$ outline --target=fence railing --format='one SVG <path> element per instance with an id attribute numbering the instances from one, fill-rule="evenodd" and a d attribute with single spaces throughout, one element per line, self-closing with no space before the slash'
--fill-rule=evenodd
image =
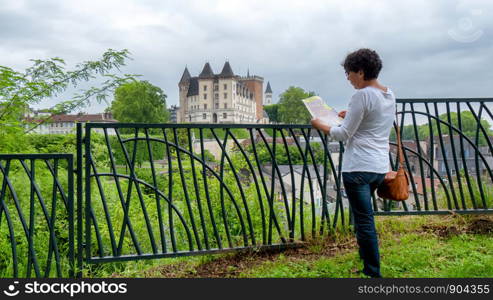
<path id="1" fill-rule="evenodd" d="M 481 213 L 490 212 L 493 207 L 493 175 L 492 171 L 493 163 L 493 146 L 492 116 L 493 99 L 448 99 L 398 99 L 398 110 L 401 133 L 403 137 L 406 169 L 411 173 L 411 198 L 396 209 L 395 204 L 384 201 L 384 209 L 380 210 L 375 206 L 377 214 L 442 214 L 451 211 L 459 213 Z M 391 162 L 395 169 L 395 142 L 390 153 L 392 157 Z"/>
<path id="2" fill-rule="evenodd" d="M 73 214 L 73 154 L 0 154 L 0 232 L 2 253 L 11 253 L 11 259 L 2 260 L 1 277 L 65 277 L 74 275 L 75 265 Z"/>
<path id="3" fill-rule="evenodd" d="M 331 194 L 323 193 L 333 175 L 333 184 L 340 185 L 339 176 L 331 157 L 327 155 L 327 137 L 321 136 L 322 143 L 311 143 L 309 126 L 201 125 L 87 124 L 85 128 L 85 153 L 86 257 L 92 262 L 177 256 L 258 247 L 285 247 L 331 229 L 328 197 L 332 194 L 335 213 L 332 219 L 335 225 L 339 217 L 343 220 L 341 197 L 340 188 Z M 102 134 L 98 138 L 101 146 L 95 146 L 94 131 L 97 127 Z"/>
<path id="4" fill-rule="evenodd" d="M 349 208 L 341 178 L 341 164 L 345 144 L 331 141 L 329 137 L 306 125 L 200 124 L 150 124 L 92 123 L 85 126 L 85 154 L 86 246 L 86 258 L 91 262 L 188 255 L 251 247 L 287 246 L 333 230 L 338 225 L 347 225 L 350 221 Z M 411 197 L 407 202 L 399 203 L 373 197 L 374 211 L 379 215 L 468 213 L 490 213 L 493 207 L 491 140 L 489 121 L 492 117 L 490 107 L 491 99 L 468 100 L 464 99 L 402 100 L 398 100 L 399 124 L 403 138 L 406 167 L 411 175 Z M 392 167 L 397 168 L 395 141 L 393 133 L 389 155 Z"/>
<path id="5" fill-rule="evenodd" d="M 77 125 L 77 168 L 74 174 L 71 155 L 0 155 L 1 186 L 0 232 L 4 247 L 9 247 L 13 258 L 4 269 L 4 275 L 21 276 L 20 269 L 25 269 L 24 276 L 65 276 L 64 269 L 74 273 L 74 252 L 79 276 L 84 262 L 93 263 L 204 254 L 251 248 L 281 248 L 297 246 L 300 242 L 332 232 L 339 226 L 351 224 L 351 214 L 341 175 L 344 143 L 334 142 L 327 136 L 307 125 L 201 124 L 147 124 L 90 123 Z M 372 196 L 375 215 L 470 213 L 493 213 L 492 99 L 400 99 L 397 104 L 406 168 L 411 175 L 410 200 L 400 203 Z M 397 169 L 395 131 L 391 131 L 389 158 L 392 169 Z M 73 174 L 77 175 L 77 207 L 74 220 L 73 187 Z M 42 165 L 46 167 L 44 171 L 38 170 Z M 77 234 L 74 242 L 74 227 Z"/>

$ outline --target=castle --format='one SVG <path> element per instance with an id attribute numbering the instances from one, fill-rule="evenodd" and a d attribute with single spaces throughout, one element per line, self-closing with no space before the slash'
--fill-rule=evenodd
<path id="1" fill-rule="evenodd" d="M 263 78 L 259 76 L 250 76 L 249 71 L 247 75 L 243 77 L 234 74 L 229 62 L 226 62 L 223 67 L 222 72 L 215 75 L 209 63 L 206 63 L 198 77 L 192 77 L 186 67 L 178 84 L 179 88 L 179 109 L 177 115 L 177 122 L 184 123 L 268 123 L 268 119 L 263 110 L 263 105 L 272 104 L 272 91 L 269 82 L 265 94 L 265 100 L 264 102 L 263 83 Z"/>

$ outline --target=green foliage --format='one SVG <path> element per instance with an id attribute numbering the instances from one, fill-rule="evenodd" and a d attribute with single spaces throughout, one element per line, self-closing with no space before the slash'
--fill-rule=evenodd
<path id="1" fill-rule="evenodd" d="M 461 115 L 461 123 L 462 133 L 473 141 L 475 141 L 475 137 L 478 124 L 471 111 L 462 111 L 460 115 Z M 458 116 L 457 112 L 451 112 L 450 115 L 451 123 L 455 128 L 459 129 Z M 488 136 L 493 136 L 493 131 L 489 128 L 491 126 L 487 120 L 481 119 L 481 124 L 484 128 Z M 450 134 L 450 129 L 448 125 L 441 123 L 440 127 L 442 135 L 446 134 Z M 479 136 L 479 146 L 487 146 L 486 139 L 480 129 Z M 440 120 L 448 123 L 447 114 L 443 114 L 439 116 Z M 433 133 L 436 137 L 438 134 L 438 129 L 435 125 L 433 129 Z M 459 134 L 456 131 L 452 131 L 454 136 Z"/>
<path id="2" fill-rule="evenodd" d="M 42 103 L 44 100 L 56 97 L 67 91 L 68 89 L 77 87 L 81 82 L 87 82 L 101 75 L 106 79 L 99 87 L 91 87 L 73 95 L 67 100 L 60 102 L 49 109 L 53 114 L 70 112 L 87 106 L 94 97 L 99 102 L 106 101 L 107 96 L 118 86 L 134 78 L 134 76 L 126 74 L 122 76 L 115 75 L 112 71 L 125 65 L 125 61 L 129 56 L 129 52 L 125 50 L 117 51 L 110 49 L 105 52 L 100 60 L 83 62 L 78 64 L 71 70 L 66 69 L 64 60 L 60 58 L 53 58 L 45 60 L 35 59 L 32 66 L 21 72 L 5 66 L 0 66 L 0 134 L 4 137 L 12 135 L 18 135 L 28 127 L 27 132 L 39 125 L 24 122 L 23 117 L 30 105 Z M 16 151 L 16 146 L 9 143 L 3 147 L 7 151 Z M 50 118 L 45 118 L 40 121 L 45 123 Z"/>
<path id="3" fill-rule="evenodd" d="M 474 207 L 481 209 L 493 209 L 493 186 L 485 182 L 481 182 L 481 187 L 484 197 L 484 203 L 481 194 L 480 186 L 475 176 L 468 175 L 471 188 L 470 190 L 467 184 L 464 170 L 459 171 L 463 190 L 462 195 L 459 191 L 458 186 L 458 181 L 454 180 L 453 184 L 458 202 L 458 209 L 464 209 L 464 204 L 466 209 L 474 209 Z M 437 203 L 440 208 L 444 209 L 448 209 L 450 203 L 450 207 L 454 208 L 456 207 L 450 186 L 447 186 L 449 198 L 446 192 L 441 185 L 437 193 Z M 486 180 L 483 175 L 482 180 Z"/>
<path id="4" fill-rule="evenodd" d="M 76 138 L 74 134 L 47 135 L 34 134 L 30 134 L 25 136 L 34 153 L 69 153 L 76 154 Z"/>
<path id="5" fill-rule="evenodd" d="M 469 111 L 461 111 L 461 126 L 463 134 L 474 142 L 478 126 L 473 114 Z M 449 123 L 446 112 L 443 114 L 439 115 L 440 123 L 440 129 L 441 135 L 450 135 L 450 128 L 447 124 Z M 416 128 L 418 132 L 418 138 L 422 141 L 430 136 L 430 131 L 429 124 L 426 123 L 421 125 L 417 125 Z M 402 140 L 414 140 L 416 137 L 413 125 L 407 125 L 402 128 Z M 490 129 L 491 125 L 486 119 L 481 119 L 481 124 L 485 130 L 488 136 L 493 136 L 493 131 Z M 457 112 L 450 112 L 450 120 L 453 127 L 459 129 L 458 116 Z M 480 128 L 479 135 L 479 146 L 486 146 L 487 144 L 486 138 Z M 439 134 L 437 122 L 432 122 L 432 132 L 434 137 L 438 136 Z M 395 131 L 391 130 L 390 141 L 396 141 Z M 454 136 L 458 136 L 458 132 L 452 129 L 452 133 Z"/>
<path id="6" fill-rule="evenodd" d="M 139 140 L 137 141 L 133 140 L 134 135 L 121 135 L 122 144 L 115 135 L 110 137 L 109 136 L 111 148 L 116 165 L 127 165 L 127 159 L 130 161 L 135 161 L 136 166 L 142 167 L 143 162 L 150 162 L 150 158 L 149 147 L 151 152 L 153 160 L 163 160 L 166 154 L 166 146 L 160 142 L 150 140 L 148 144 L 146 140 Z M 105 148 L 98 152 L 101 154 L 105 154 L 109 151 L 106 148 L 106 143 L 102 140 L 101 143 Z M 110 161 L 109 156 L 106 161 L 108 165 Z M 125 147 L 127 156 L 125 156 L 125 152 L 123 146 Z M 105 161 L 104 157 L 98 161 Z M 160 139 L 163 137 L 155 137 Z M 153 139 L 153 136 L 149 137 Z"/>
<path id="7" fill-rule="evenodd" d="M 2 200 L 2 211 L 0 227 L 0 237 L 2 241 L 0 245 L 0 278 L 13 277 L 13 271 L 12 248 L 10 238 L 14 241 L 17 254 L 17 265 L 19 272 L 19 277 L 27 277 L 26 272 L 29 254 L 29 242 L 19 216 L 19 211 L 23 215 L 28 226 L 32 220 L 33 240 L 33 247 L 36 252 L 36 257 L 42 276 L 44 276 L 47 264 L 47 260 L 50 246 L 50 237 L 49 226 L 44 214 L 46 212 L 49 221 L 53 215 L 56 220 L 54 227 L 54 236 L 57 240 L 57 249 L 61 262 L 61 275 L 67 277 L 69 272 L 68 257 L 69 246 L 68 237 L 68 212 L 59 192 L 53 190 L 54 179 L 44 162 L 37 161 L 35 165 L 35 176 L 41 199 L 35 195 L 31 204 L 30 197 L 29 178 L 24 169 L 18 161 L 12 161 L 10 167 L 9 178 L 18 201 L 14 201 L 14 193 L 7 187 L 5 196 Z M 58 166 L 58 180 L 64 191 L 68 188 L 66 168 L 61 162 Z M 58 275 L 53 252 L 51 258 L 49 276 L 54 277 Z M 4 182 L 3 171 L 0 175 L 0 180 Z M 13 229 L 13 236 L 9 230 L 9 224 Z M 31 164 L 26 160 L 27 167 L 31 169 Z M 30 216 L 31 206 L 35 212 Z M 35 276 L 33 268 L 30 276 Z M 49 162 L 54 168 L 54 161 Z M 7 210 L 10 216 L 5 215 Z M 5 168 L 5 162 L 2 163 Z"/>
<path id="8" fill-rule="evenodd" d="M 291 86 L 284 92 L 280 96 L 279 104 L 277 115 L 278 120 L 283 123 L 290 124 L 306 124 L 310 122 L 311 118 L 310 114 L 301 100 L 316 95 L 312 92 L 305 92 L 302 88 L 296 87 Z"/>
<path id="9" fill-rule="evenodd" d="M 169 113 L 166 108 L 166 96 L 160 88 L 146 81 L 135 81 L 122 84 L 116 89 L 111 108 L 114 118 L 121 122 L 128 123 L 166 123 L 169 119 Z"/>
<path id="10" fill-rule="evenodd" d="M 270 122 L 274 123 L 278 123 L 280 122 L 278 113 L 279 107 L 279 105 L 277 104 L 273 104 L 269 105 L 265 105 L 263 108 L 264 110 L 267 114 L 269 118 Z"/>
<path id="11" fill-rule="evenodd" d="M 209 150 L 205 149 L 204 152 L 204 158 L 206 162 L 215 162 L 216 160 L 214 156 Z M 200 155 L 198 154 L 196 155 L 200 157 Z"/>
<path id="12" fill-rule="evenodd" d="M 250 138 L 250 135 L 247 129 L 239 128 L 230 128 L 229 133 L 233 135 L 236 139 L 245 139 Z M 215 139 L 214 135 L 211 130 L 212 129 L 202 129 L 202 133 L 203 139 Z M 226 134 L 226 130 L 224 129 L 214 129 L 214 132 L 217 137 L 221 140 L 225 139 Z M 191 134 L 193 133 L 196 139 L 200 139 L 200 129 L 196 128 L 192 128 L 194 129 L 191 129 Z M 181 133 L 185 135 L 185 139 L 187 133 L 183 130 Z M 227 139 L 231 139 L 230 135 Z"/>
<path id="13" fill-rule="evenodd" d="M 4 125 L 0 124 L 0 153 L 25 153 L 30 152 L 30 146 L 24 134 L 24 129 L 19 126 L 12 126 L 4 124 Z"/>
<path id="14" fill-rule="evenodd" d="M 256 146 L 256 151 L 260 164 L 272 164 L 272 146 L 274 146 L 269 144 L 270 152 L 264 143 L 257 143 Z M 301 153 L 296 145 L 288 145 L 287 148 L 289 153 L 289 157 L 293 165 L 298 165 L 303 164 L 303 156 L 305 152 Z M 276 151 L 275 160 L 278 165 L 285 165 L 289 164 L 289 161 L 286 149 L 283 144 L 276 144 Z M 323 148 L 321 144 L 317 143 L 310 143 L 310 145 L 315 161 L 317 165 L 323 164 L 324 154 Z M 253 146 L 249 145 L 246 150 L 252 154 L 251 160 L 254 160 L 253 153 Z M 308 152 L 307 160 L 307 164 L 313 164 L 313 160 L 310 154 Z M 302 149 L 303 151 L 306 149 Z"/>
<path id="15" fill-rule="evenodd" d="M 414 140 L 415 138 L 414 126 L 412 125 L 404 125 L 402 129 L 401 139 L 404 140 Z M 417 128 L 419 140 L 422 141 L 429 137 L 429 129 L 428 124 L 422 124 L 424 125 L 420 125 L 416 126 Z M 396 142 L 396 137 L 395 130 L 392 129 L 390 135 L 390 141 Z"/>

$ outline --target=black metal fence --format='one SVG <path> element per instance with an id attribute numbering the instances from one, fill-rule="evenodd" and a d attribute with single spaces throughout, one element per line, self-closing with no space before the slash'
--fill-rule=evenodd
<path id="1" fill-rule="evenodd" d="M 86 239 L 86 257 L 88 262 L 97 262 L 197 254 L 253 247 L 284 247 L 333 230 L 338 225 L 348 225 L 350 216 L 341 178 L 343 143 L 331 142 L 329 137 L 305 125 L 199 124 L 87 124 L 85 130 L 85 159 Z M 400 130 L 403 136 L 406 167 L 411 175 L 411 198 L 403 204 L 373 197 L 374 211 L 380 215 L 468 213 L 491 213 L 493 206 L 491 143 L 491 129 L 487 122 L 492 118 L 490 109 L 491 99 L 436 99 L 432 100 L 398 100 Z M 392 167 L 397 168 L 395 139 L 389 153 Z M 94 142 L 94 134 L 100 141 Z"/>
<path id="2" fill-rule="evenodd" d="M 146 124 L 91 123 L 77 126 L 77 219 L 73 219 L 71 176 L 67 177 L 68 183 L 66 201 L 70 241 L 75 226 L 77 233 L 77 265 L 80 270 L 84 263 L 94 263 L 203 254 L 251 248 L 280 248 L 296 246 L 302 241 L 333 232 L 339 226 L 351 224 L 351 215 L 341 178 L 341 165 L 345 146 L 307 125 L 199 124 Z M 406 167 L 411 176 L 411 198 L 405 202 L 399 203 L 373 197 L 374 211 L 379 215 L 470 213 L 493 213 L 492 135 L 492 99 L 400 99 L 397 104 L 401 134 L 403 141 Z M 9 164 L 3 164 L 2 212 L 10 212 L 4 204 L 10 184 Z M 54 252 L 54 240 L 60 241 L 56 218 L 47 223 L 51 236 L 49 251 Z M 395 135 L 392 131 L 389 156 L 392 168 L 397 168 Z M 30 227 L 23 219 L 24 231 L 29 245 L 35 244 Z M 75 243 L 71 243 L 67 254 L 72 267 Z M 67 172 L 71 174 L 71 156 L 67 156 Z M 30 250 L 27 266 L 35 264 Z M 27 174 L 32 174 L 27 165 L 20 163 Z M 59 180 L 53 182 L 62 195 Z M 36 192 L 36 185 L 32 183 L 32 190 Z M 44 275 L 36 270 L 35 276 Z M 27 276 L 31 274 L 29 266 Z"/>
<path id="3" fill-rule="evenodd" d="M 86 257 L 89 262 L 95 262 L 179 256 L 258 247 L 292 247 L 297 242 L 332 229 L 328 206 L 328 194 L 323 192 L 333 175 L 333 184 L 340 185 L 338 172 L 327 149 L 327 137 L 322 135 L 320 144 L 311 142 L 309 126 L 230 125 L 112 124 L 87 124 L 85 128 L 85 202 Z M 344 223 L 342 202 L 335 199 L 342 194 L 337 188 L 333 193 L 334 215 L 331 221 L 335 224 L 339 217 Z M 94 130 L 100 130 L 99 142 L 94 142 Z M 97 147 L 99 153 L 94 152 L 95 143 L 104 144 L 104 149 Z"/>
<path id="4" fill-rule="evenodd" d="M 73 154 L 14 154 L 10 155 L 0 154 L 0 179 L 2 183 L 0 193 L 0 233 L 2 241 L 1 248 L 2 256 L 12 258 L 1 261 L 1 277 L 65 277 L 74 275 L 75 266 L 73 210 Z"/>
<path id="5" fill-rule="evenodd" d="M 488 98 L 482 99 L 404 99 L 398 100 L 398 106 L 401 134 L 403 138 L 406 168 L 411 174 L 411 198 L 400 206 L 384 201 L 383 210 L 374 207 L 378 214 L 384 215 L 401 214 L 445 214 L 451 211 L 459 213 L 490 213 L 493 208 L 493 175 L 491 169 L 493 165 L 493 149 L 492 145 L 493 137 L 492 124 L 493 116 L 491 112 L 493 99 Z M 395 143 L 390 152 L 392 164 L 395 168 Z"/>

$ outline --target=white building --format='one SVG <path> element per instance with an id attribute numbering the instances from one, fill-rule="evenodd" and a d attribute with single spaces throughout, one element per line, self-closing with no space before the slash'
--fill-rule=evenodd
<path id="1" fill-rule="evenodd" d="M 89 114 L 84 114 L 70 115 L 66 114 L 54 115 L 50 117 L 50 113 L 36 111 L 28 113 L 25 120 L 28 123 L 27 128 L 33 128 L 32 133 L 43 134 L 67 134 L 76 133 L 76 124 L 79 123 L 95 122 L 100 123 L 116 123 L 117 121 L 113 119 L 111 113 Z M 103 129 L 94 129 L 95 132 L 103 133 Z M 113 135 L 114 133 L 113 129 L 108 130 L 108 134 Z"/>
<path id="2" fill-rule="evenodd" d="M 229 63 L 230 62 L 226 62 L 220 74 L 214 74 L 209 63 L 206 63 L 202 71 L 198 77 L 192 77 L 186 67 L 179 83 L 179 97 L 180 107 L 178 115 L 177 113 L 178 122 L 195 123 L 260 123 L 264 117 L 263 110 L 264 101 L 263 98 L 263 78 L 256 75 L 243 77 L 235 75 Z"/>

